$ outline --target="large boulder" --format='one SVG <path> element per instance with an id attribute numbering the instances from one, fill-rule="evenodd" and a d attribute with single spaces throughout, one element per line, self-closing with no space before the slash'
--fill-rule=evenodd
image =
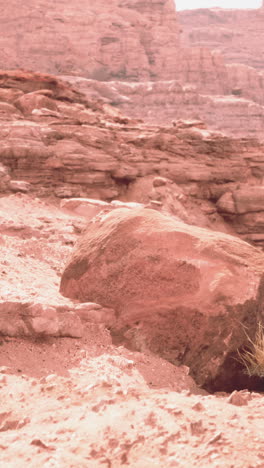
<path id="1" fill-rule="evenodd" d="M 238 238 L 185 224 L 171 217 L 150 209 L 141 209 L 130 210 L 122 208 L 92 220 L 77 245 L 63 273 L 61 281 L 61 292 L 66 296 L 83 302 L 92 301 L 117 310 L 117 319 L 112 325 L 113 334 L 127 338 L 131 347 L 156 353 L 176 364 L 182 363 L 189 366 L 197 382 L 208 387 L 227 372 L 233 372 L 233 357 L 238 349 L 245 345 L 248 335 L 253 337 L 258 322 L 262 315 L 264 286 L 263 280 L 264 264 L 264 254 Z"/>

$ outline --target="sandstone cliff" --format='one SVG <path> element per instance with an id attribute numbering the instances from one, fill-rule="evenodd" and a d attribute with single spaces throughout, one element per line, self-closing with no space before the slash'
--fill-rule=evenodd
<path id="1" fill-rule="evenodd" d="M 181 25 L 182 41 L 192 47 L 209 47 L 210 49 L 219 51 L 224 57 L 227 63 L 240 63 L 257 69 L 261 72 L 264 68 L 264 52 L 263 48 L 264 32 L 263 26 L 264 20 L 263 12 L 264 6 L 259 9 L 240 9 L 223 9 L 219 8 L 207 9 L 187 10 L 178 12 L 178 20 Z"/>
<path id="2" fill-rule="evenodd" d="M 264 37 L 263 28 L 264 18 L 262 8 L 257 10 L 225 10 L 224 9 L 209 9 L 189 10 L 178 13 L 178 18 L 182 28 L 182 44 L 192 48 L 198 52 L 202 48 L 208 48 L 215 54 L 220 54 L 224 60 L 225 65 L 225 78 L 222 73 L 226 86 L 225 92 L 219 94 L 234 94 L 253 101 L 263 105 L 264 101 L 264 76 L 263 72 L 264 68 L 264 54 L 262 45 Z M 215 94 L 215 90 L 211 91 Z"/>
<path id="3" fill-rule="evenodd" d="M 75 85 L 89 97 L 95 97 L 119 108 L 124 113 L 132 118 L 143 119 L 150 124 L 169 125 L 176 119 L 203 120 L 211 128 L 219 131 L 223 131 L 228 135 L 256 137 L 263 139 L 264 125 L 264 106 L 248 98 L 230 93 L 224 94 L 210 94 L 198 90 L 194 84 L 182 84 L 177 80 L 149 82 L 125 82 L 115 81 L 104 83 L 77 77 L 67 77 L 67 79 Z M 212 81 L 212 87 L 216 85 Z"/>
<path id="4" fill-rule="evenodd" d="M 112 107 L 87 98 L 61 80 L 49 75 L 15 72 L 0 72 L 0 116 L 1 122 L 0 135 L 2 143 L 0 150 L 0 186 L 2 193 L 9 191 L 30 191 L 42 196 L 99 198 L 105 200 L 117 199 L 157 204 L 187 222 L 228 232 L 239 232 L 242 237 L 260 243 L 264 242 L 263 231 L 264 219 L 262 186 L 264 174 L 263 154 L 264 146 L 254 139 L 234 139 L 206 130 L 202 122 L 177 122 L 169 126 L 150 126 L 125 117 Z M 158 176 L 166 179 L 155 188 L 153 180 Z"/>
<path id="5" fill-rule="evenodd" d="M 0 68 L 23 68 L 58 74 L 63 73 L 77 74 L 101 80 L 107 80 L 112 78 L 140 80 L 161 77 L 171 79 L 175 72 L 175 52 L 179 46 L 179 32 L 173 0 L 152 1 L 112 0 L 108 1 L 78 0 L 73 3 L 48 0 L 45 4 L 40 0 L 30 0 L 23 4 L 17 0 L 12 0 L 4 5 L 1 12 L 0 26 L 2 33 L 0 41 Z"/>
<path id="6" fill-rule="evenodd" d="M 79 76 L 103 82 L 120 81 L 117 87 L 118 101 L 123 103 L 122 109 L 132 117 L 136 116 L 146 119 L 150 122 L 169 122 L 173 119 L 184 117 L 192 119 L 201 118 L 216 129 L 229 130 L 232 134 L 261 135 L 263 131 L 264 80 L 262 72 L 243 64 L 225 64 L 223 50 L 217 51 L 213 44 L 200 42 L 196 35 L 192 41 L 188 35 L 188 25 L 182 24 L 182 36 L 180 41 L 180 30 L 173 0 L 153 1 L 112 0 L 108 2 L 87 0 L 79 0 L 72 5 L 65 2 L 46 2 L 45 5 L 39 0 L 21 5 L 17 0 L 12 0 L 3 7 L 0 22 L 2 33 L 0 40 L 0 67 L 13 69 L 18 67 L 69 76 Z M 253 19 L 252 50 L 258 50 L 257 42 L 261 44 L 263 15 L 258 12 L 251 13 Z M 213 18 L 211 30 L 215 33 L 214 19 L 221 22 L 222 12 L 218 10 L 203 14 L 204 10 L 198 10 L 198 25 L 200 16 L 206 24 Z M 142 86 L 132 86 L 136 92 L 120 93 L 124 82 L 146 83 Z M 233 11 L 227 16 L 228 26 L 233 27 L 232 18 L 246 18 L 244 13 Z M 182 85 L 172 85 L 167 81 L 176 81 Z M 197 28 L 191 23 L 191 29 L 195 32 Z M 147 83 L 160 82 L 158 86 Z M 258 61 L 263 59 L 260 51 Z M 101 87 L 96 89 L 100 96 Z M 145 94 L 143 107 L 141 99 Z M 184 22 L 184 12 L 180 17 Z M 173 89 L 183 90 L 175 93 Z M 231 43 L 228 38 L 227 48 Z M 231 60 L 238 58 L 236 54 Z M 226 96 L 222 98 L 210 96 Z M 209 50 L 208 45 L 214 48 Z"/>

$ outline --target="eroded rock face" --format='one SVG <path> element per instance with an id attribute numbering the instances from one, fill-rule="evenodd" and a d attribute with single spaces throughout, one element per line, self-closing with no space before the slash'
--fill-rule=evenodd
<path id="1" fill-rule="evenodd" d="M 131 116 L 147 119 L 151 122 L 164 123 L 176 118 L 205 119 L 213 128 L 248 135 L 261 135 L 263 131 L 264 102 L 263 97 L 263 78 L 262 67 L 253 68 L 248 61 L 230 61 L 226 64 L 223 49 L 216 50 L 214 44 L 200 43 L 196 36 L 197 25 L 191 25 L 193 40 L 188 38 L 188 25 L 183 25 L 181 38 L 178 18 L 173 0 L 152 1 L 112 0 L 108 2 L 88 0 L 77 0 L 73 6 L 64 0 L 60 3 L 48 1 L 44 6 L 40 0 L 35 2 L 31 0 L 21 7 L 17 0 L 13 0 L 4 6 L 0 22 L 3 33 L 0 43 L 0 65 L 13 69 L 17 67 L 68 76 L 89 78 L 95 80 L 95 94 L 111 99 Z M 35 104 L 56 113 L 48 95 L 17 97 L 17 109 L 30 111 Z M 252 41 L 254 52 L 262 42 L 262 14 L 253 12 L 254 33 Z M 99 85 L 117 80 L 120 88 L 124 82 L 132 82 L 132 92 L 124 93 Z M 211 34 L 215 37 L 215 22 L 221 22 L 221 12 L 210 10 L 204 21 L 212 20 Z M 225 43 L 228 50 L 234 34 L 240 42 L 241 31 L 234 32 L 228 14 L 229 34 Z M 20 12 L 15 28 L 10 28 L 15 10 Z M 205 15 L 198 9 L 198 22 Z M 243 18 L 248 13 L 238 12 L 238 18 Z M 135 83 L 144 84 L 141 90 Z M 220 31 L 220 36 L 225 38 L 226 34 Z M 261 51 L 258 60 L 263 61 Z M 232 19 L 237 13 L 232 11 Z"/>
<path id="2" fill-rule="evenodd" d="M 147 0 L 137 2 L 128 0 L 112 0 L 108 1 L 78 0 L 72 4 L 68 2 L 54 2 L 50 0 L 44 4 L 40 1 L 29 1 L 22 6 L 17 0 L 13 0 L 3 6 L 1 21 L 2 38 L 1 43 L 0 62 L 7 68 L 13 69 L 19 67 L 57 74 L 62 73 L 75 73 L 101 80 L 117 77 L 124 79 L 147 79 L 161 73 L 164 77 L 171 80 L 175 67 L 175 51 L 179 44 L 179 30 L 175 13 L 175 8 L 173 0 L 163 0 L 159 1 Z M 16 28 L 9 27 L 14 19 L 14 11 L 20 12 L 16 20 Z"/>
<path id="3" fill-rule="evenodd" d="M 216 66 L 214 58 L 211 53 L 210 66 L 206 65 L 208 61 L 203 59 L 203 52 L 198 50 L 196 54 L 192 53 L 194 59 L 184 61 L 186 68 L 182 73 L 178 80 L 149 82 L 126 83 L 118 81 L 100 84 L 96 81 L 73 77 L 67 78 L 88 96 L 96 96 L 116 106 L 124 113 L 132 118 L 141 119 L 151 124 L 169 124 L 176 119 L 201 120 L 207 123 L 210 128 L 220 131 L 224 131 L 227 135 L 240 137 L 245 136 L 262 138 L 264 129 L 263 77 L 253 69 L 243 65 Z"/>
<path id="4" fill-rule="evenodd" d="M 263 186 L 241 186 L 239 189 L 225 193 L 217 202 L 218 211 L 235 227 L 236 231 L 245 236 L 248 240 L 261 242 L 264 238 L 263 230 L 264 228 L 264 190 Z"/>
<path id="5" fill-rule="evenodd" d="M 253 67 L 262 71 L 264 67 L 263 36 L 263 23 L 264 19 L 263 15 L 264 7 L 258 9 L 223 9 L 223 8 L 188 10 L 178 12 L 178 20 L 182 27 L 182 41 L 192 47 L 207 47 L 221 52 L 228 63 L 241 63 Z"/>
<path id="6" fill-rule="evenodd" d="M 85 302 L 94 301 L 116 310 L 118 317 L 112 328 L 114 333 L 123 335 L 134 348 L 142 350 L 149 350 L 175 363 L 183 363 L 190 367 L 198 383 L 205 385 L 215 379 L 222 371 L 228 356 L 244 344 L 247 339 L 244 330 L 245 325 L 250 333 L 254 333 L 256 325 L 262 314 L 263 300 L 263 277 L 264 255 L 254 248 L 234 237 L 187 225 L 172 218 L 148 209 L 129 210 L 120 209 L 92 221 L 78 243 L 62 275 L 60 290 L 65 296 Z"/>
<path id="7" fill-rule="evenodd" d="M 264 175 L 263 156 L 264 146 L 255 139 L 232 139 L 218 132 L 209 131 L 201 120 L 174 121 L 168 126 L 147 125 L 137 120 L 125 117 L 115 108 L 91 98 L 86 97 L 67 83 L 51 75 L 16 71 L 0 73 L 0 103 L 9 105 L 0 112 L 1 127 L 0 132 L 1 141 L 0 156 L 1 161 L 0 176 L 0 193 L 13 191 L 33 193 L 42 196 L 55 196 L 61 198 L 90 198 L 110 202 L 117 199 L 127 202 L 152 203 L 180 218 L 185 222 L 220 231 L 233 233 L 238 232 L 246 238 L 263 246 L 264 240 L 260 230 L 261 223 L 248 220 L 249 211 L 242 217 L 230 217 L 217 201 L 224 195 L 244 187 L 250 199 L 250 190 L 247 192 L 247 185 L 253 188 L 261 187 Z M 160 177 L 166 181 L 163 185 L 156 186 L 155 177 Z"/>
<path id="8" fill-rule="evenodd" d="M 43 98 L 44 96 L 66 101 L 71 102 L 75 101 L 80 102 L 83 96 L 77 91 L 69 86 L 57 77 L 44 73 L 32 72 L 21 70 L 7 71 L 9 70 L 0 69 L 0 100 L 4 102 L 13 103 L 17 108 L 21 108 L 22 114 L 25 109 L 27 114 L 29 110 L 28 107 L 29 104 L 31 112 L 34 108 L 38 108 L 47 106 L 48 98 L 44 103 L 38 100 L 37 97 Z M 27 108 L 21 103 L 27 103 Z M 55 105 L 53 102 L 52 106 L 53 110 Z"/>

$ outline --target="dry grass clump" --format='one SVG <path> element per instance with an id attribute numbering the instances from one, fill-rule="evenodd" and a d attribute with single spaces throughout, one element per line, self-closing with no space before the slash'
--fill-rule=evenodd
<path id="1" fill-rule="evenodd" d="M 246 350 L 238 351 L 239 361 L 245 366 L 246 370 L 245 372 L 250 376 L 256 376 L 264 378 L 264 326 L 259 322 L 254 341 L 250 339 L 247 334 L 247 337 L 250 343 L 249 348 L 251 349 Z"/>

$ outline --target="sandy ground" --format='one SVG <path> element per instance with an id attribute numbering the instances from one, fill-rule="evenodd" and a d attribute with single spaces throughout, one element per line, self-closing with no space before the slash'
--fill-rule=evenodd
<path id="1" fill-rule="evenodd" d="M 247 468 L 264 467 L 264 415 L 263 394 L 243 391 L 226 394 L 209 395 L 195 385 L 184 366 L 178 368 L 156 356 L 129 351 L 124 346 L 114 346 L 108 329 L 102 324 L 88 322 L 81 339 L 48 337 L 44 339 L 0 336 L 0 468 L 19 468 L 57 467 L 62 468 L 133 467 L 137 468 L 168 467 L 222 467 Z M 68 303 L 58 292 L 61 271 L 85 220 L 60 210 L 52 201 L 45 202 L 23 194 L 0 198 L 0 301 L 37 300 L 46 303 Z"/>

